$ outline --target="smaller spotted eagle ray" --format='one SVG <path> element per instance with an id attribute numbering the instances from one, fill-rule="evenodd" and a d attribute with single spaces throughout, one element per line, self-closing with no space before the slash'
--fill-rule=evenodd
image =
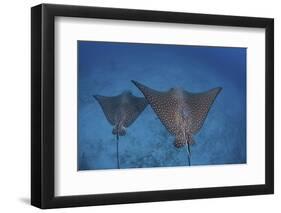
<path id="1" fill-rule="evenodd" d="M 142 84 L 135 81 L 132 81 L 136 86 L 143 94 L 162 123 L 171 134 L 175 136 L 174 145 L 177 149 L 181 147 L 186 146 L 188 154 L 188 163 L 190 166 L 190 158 L 191 154 L 190 147 L 194 142 L 193 135 L 197 133 L 201 128 L 214 101 L 216 97 L 223 88 L 218 87 L 202 93 L 192 93 L 187 91 L 180 88 L 172 88 L 166 92 L 162 92 L 154 90 Z"/>
<path id="2" fill-rule="evenodd" d="M 108 121 L 113 126 L 112 135 L 116 135 L 117 141 L 117 165 L 120 169 L 119 156 L 119 136 L 123 136 L 126 135 L 126 130 L 137 118 L 146 107 L 148 103 L 145 98 L 137 97 L 133 95 L 130 91 L 125 91 L 119 95 L 110 97 L 103 96 L 97 95 L 93 95 L 100 105 Z"/>

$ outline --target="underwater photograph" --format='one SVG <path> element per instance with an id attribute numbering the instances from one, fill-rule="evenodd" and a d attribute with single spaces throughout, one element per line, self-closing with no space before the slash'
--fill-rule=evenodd
<path id="1" fill-rule="evenodd" d="M 246 67 L 247 49 L 242 47 L 193 46 L 189 45 L 157 44 L 87 41 L 77 41 L 78 61 L 77 73 L 78 79 L 78 110 L 77 167 L 78 171 L 90 170 L 142 168 L 187 166 L 205 166 L 237 164 L 247 164 L 246 119 Z"/>

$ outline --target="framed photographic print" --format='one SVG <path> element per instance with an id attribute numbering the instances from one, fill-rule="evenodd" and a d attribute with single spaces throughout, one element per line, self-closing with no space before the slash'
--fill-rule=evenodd
<path id="1" fill-rule="evenodd" d="M 31 200 L 32 205 L 42 208 L 51 208 L 175 200 L 249 195 L 272 194 L 274 189 L 274 20 L 269 18 L 245 17 L 107 8 L 43 4 L 31 8 L 32 70 L 32 81 Z"/>

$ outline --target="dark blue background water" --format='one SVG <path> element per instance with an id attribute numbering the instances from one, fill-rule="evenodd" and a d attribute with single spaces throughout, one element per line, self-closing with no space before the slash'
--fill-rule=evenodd
<path id="1" fill-rule="evenodd" d="M 78 41 L 78 87 L 79 93 L 78 102 L 79 106 L 78 115 L 78 169 L 83 170 L 116 168 L 116 138 L 112 133 L 112 127 L 106 119 L 101 107 L 93 97 L 94 94 L 109 96 L 118 95 L 125 90 L 131 90 L 134 95 L 143 97 L 141 93 L 131 82 L 132 78 L 154 89 L 164 91 L 174 87 L 181 87 L 191 92 L 202 92 L 218 86 L 224 88 L 216 99 L 201 130 L 194 137 L 195 143 L 191 148 L 192 156 L 191 161 L 192 165 L 205 165 L 246 163 L 246 48 L 207 47 L 170 45 L 100 42 Z M 185 148 L 178 149 L 173 146 L 174 137 L 170 135 L 154 113 L 149 105 L 132 125 L 128 128 L 126 136 L 119 138 L 120 168 L 160 167 L 167 166 L 187 166 L 187 153 Z"/>

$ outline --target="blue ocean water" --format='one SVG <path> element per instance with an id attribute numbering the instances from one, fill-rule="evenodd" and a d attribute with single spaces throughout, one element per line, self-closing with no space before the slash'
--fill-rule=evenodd
<path id="1" fill-rule="evenodd" d="M 142 93 L 132 84 L 130 80 L 135 80 L 156 90 L 164 91 L 174 87 L 181 87 L 190 92 L 203 92 L 216 87 L 223 87 L 211 108 L 202 128 L 194 137 L 195 143 L 191 147 L 191 166 L 198 165 L 238 164 L 246 163 L 246 48 L 215 47 L 177 45 L 147 44 L 105 42 L 78 41 L 78 170 L 113 169 L 117 168 L 116 159 L 116 138 L 112 133 L 112 127 L 106 118 L 98 102 L 94 99 L 93 95 L 113 96 L 118 95 L 125 90 L 129 90 L 136 96 L 143 97 Z M 170 166 L 186 166 L 188 158 L 185 148 L 176 149 L 173 144 L 174 136 L 170 135 L 157 117 L 149 104 L 139 117 L 127 130 L 127 134 L 119 139 L 120 168 L 172 167 Z"/>

